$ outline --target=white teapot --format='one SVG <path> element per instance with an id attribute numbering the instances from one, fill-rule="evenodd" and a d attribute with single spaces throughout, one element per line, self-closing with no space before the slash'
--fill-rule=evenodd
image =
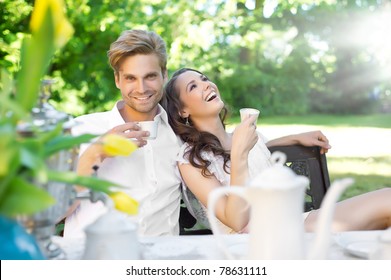
<path id="1" fill-rule="evenodd" d="M 97 220 L 86 228 L 86 244 L 84 253 L 82 258 L 89 260 L 135 260 L 141 258 L 137 230 L 138 228 L 136 223 L 132 221 L 122 213 L 120 213 L 114 209 L 109 209 L 108 212 L 99 217 Z"/>
<path id="2" fill-rule="evenodd" d="M 236 194 L 247 200 L 251 208 L 251 215 L 249 229 L 248 259 L 326 259 L 331 237 L 331 224 L 334 212 L 335 204 L 342 192 L 354 182 L 349 178 L 334 182 L 330 187 L 322 203 L 321 210 L 315 233 L 315 239 L 311 249 L 307 253 L 305 241 L 303 210 L 305 190 L 309 183 L 308 177 L 297 175 L 289 168 L 284 165 L 287 156 L 280 152 L 274 152 L 271 157 L 273 165 L 254 178 L 247 187 L 228 186 L 215 189 L 210 195 L 208 201 L 208 216 L 212 230 L 218 245 L 229 259 L 234 258 L 225 245 L 221 236 L 215 215 L 215 207 L 218 200 L 221 196 L 229 194 Z"/>

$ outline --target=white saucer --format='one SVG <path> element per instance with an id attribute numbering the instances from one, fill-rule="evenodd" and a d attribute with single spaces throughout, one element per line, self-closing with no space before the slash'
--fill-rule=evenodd
<path id="1" fill-rule="evenodd" d="M 185 241 L 177 242 L 174 240 L 170 240 L 168 241 L 156 243 L 149 248 L 148 253 L 150 255 L 149 258 L 160 259 L 172 259 L 195 258 L 199 255 L 197 251 L 197 243 L 195 242 Z"/>
<path id="2" fill-rule="evenodd" d="M 246 243 L 239 243 L 231 245 L 228 248 L 229 252 L 233 255 L 235 259 L 245 259 L 248 253 L 248 244 Z"/>
<path id="3" fill-rule="evenodd" d="M 376 245 L 377 240 L 379 236 L 383 231 L 354 231 L 337 233 L 335 236 L 335 242 L 344 249 L 344 251 L 354 256 L 359 258 L 368 259 L 371 252 L 372 252 Z"/>
<path id="4" fill-rule="evenodd" d="M 369 254 L 375 249 L 377 244 L 376 241 L 357 241 L 349 243 L 344 249 L 347 252 L 352 255 L 360 258 L 367 259 L 369 258 Z"/>

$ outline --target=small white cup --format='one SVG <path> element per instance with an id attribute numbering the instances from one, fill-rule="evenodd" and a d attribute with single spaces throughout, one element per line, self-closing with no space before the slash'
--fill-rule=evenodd
<path id="1" fill-rule="evenodd" d="M 158 122 L 154 121 L 141 121 L 143 122 L 138 122 L 139 127 L 140 125 L 141 131 L 149 131 L 150 134 L 149 137 L 145 137 L 145 139 L 150 140 L 156 139 L 157 135 L 158 126 Z"/>
<path id="2" fill-rule="evenodd" d="M 242 108 L 241 110 L 240 108 L 240 113 L 241 121 L 243 121 L 253 115 L 256 115 L 256 119 L 254 123 L 256 125 L 258 117 L 260 113 L 260 111 L 256 109 L 252 108 Z"/>

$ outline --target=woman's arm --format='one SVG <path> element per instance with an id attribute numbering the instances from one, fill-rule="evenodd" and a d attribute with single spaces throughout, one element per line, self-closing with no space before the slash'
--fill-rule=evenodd
<path id="1" fill-rule="evenodd" d="M 248 208 L 246 202 L 239 197 L 232 195 L 221 197 L 216 206 L 215 210 L 216 216 L 222 223 L 236 231 L 241 231 L 248 223 L 249 217 Z M 195 167 L 190 164 L 179 164 L 179 170 L 184 181 L 189 189 L 204 206 L 208 208 L 208 196 L 213 190 L 222 186 L 220 182 L 214 176 L 204 177 L 201 172 L 201 169 Z"/>
<path id="2" fill-rule="evenodd" d="M 231 154 L 230 185 L 240 186 L 244 186 L 248 178 L 248 154 L 258 140 L 258 135 L 254 124 L 255 118 L 249 118 L 241 123 L 234 131 L 231 142 Z M 249 213 L 248 204 L 240 197 L 233 195 L 229 195 L 224 197 L 217 203 L 215 211 L 218 219 L 227 226 L 238 232 L 242 230 L 248 223 L 249 219 Z M 179 169 L 182 177 L 187 186 L 200 202 L 207 207 L 208 197 L 211 192 L 216 188 L 221 187 L 221 183 L 214 176 L 206 177 L 201 174 L 201 169 L 195 167 L 190 164 L 180 164 Z"/>

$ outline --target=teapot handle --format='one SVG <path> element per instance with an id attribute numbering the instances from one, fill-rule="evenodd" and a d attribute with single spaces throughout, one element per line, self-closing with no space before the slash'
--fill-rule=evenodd
<path id="1" fill-rule="evenodd" d="M 224 243 L 217 221 L 218 221 L 215 214 L 216 203 L 221 196 L 229 194 L 235 194 L 245 199 L 243 187 L 231 186 L 223 186 L 225 187 L 220 187 L 214 190 L 209 194 L 208 201 L 208 217 L 210 225 L 218 247 L 219 247 L 228 259 L 234 260 L 235 258 L 229 251 Z"/>

